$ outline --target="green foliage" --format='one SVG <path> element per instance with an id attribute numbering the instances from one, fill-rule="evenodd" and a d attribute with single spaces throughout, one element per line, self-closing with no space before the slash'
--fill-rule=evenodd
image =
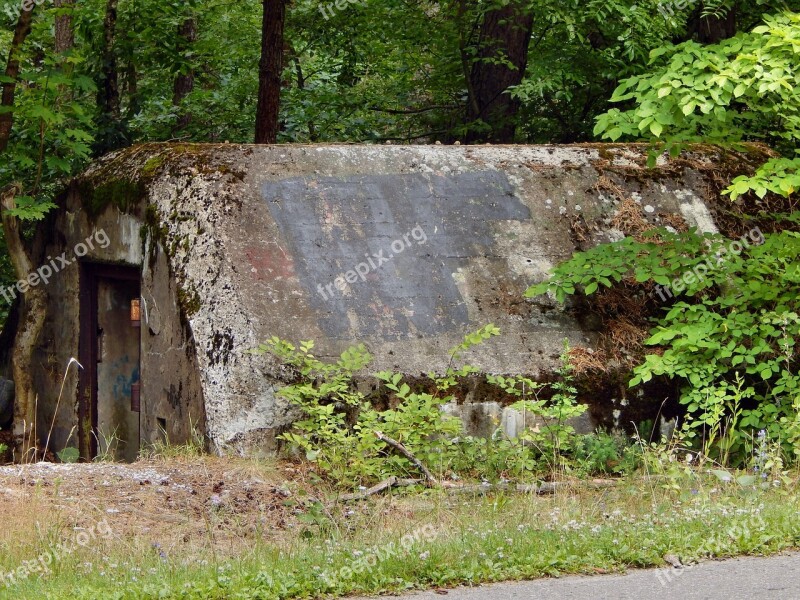
<path id="1" fill-rule="evenodd" d="M 800 74 L 796 68 L 797 54 L 800 47 L 800 14 L 787 11 L 774 15 L 765 15 L 763 25 L 714 45 L 702 45 L 691 40 L 676 46 L 666 45 L 653 49 L 648 73 L 622 80 L 610 101 L 634 104 L 629 110 L 613 109 L 598 117 L 595 133 L 613 141 L 621 139 L 643 139 L 653 142 L 658 151 L 665 149 L 675 153 L 686 142 L 732 143 L 748 140 L 765 141 L 784 153 L 784 158 L 769 161 L 753 176 L 738 177 L 726 191 L 734 198 L 751 191 L 763 198 L 769 191 L 788 197 L 798 189 L 800 158 L 795 157 L 800 131 Z"/>
<path id="2" fill-rule="evenodd" d="M 510 406 L 523 413 L 524 418 L 530 418 L 534 423 L 533 427 L 523 430 L 518 440 L 509 441 L 512 446 L 530 446 L 536 448 L 544 460 L 548 461 L 550 470 L 555 470 L 563 467 L 563 451 L 571 447 L 575 431 L 568 421 L 582 415 L 586 410 L 586 406 L 576 402 L 577 391 L 574 384 L 573 368 L 569 360 L 569 345 L 565 339 L 563 351 L 560 358 L 561 364 L 556 373 L 557 379 L 549 387 L 552 393 L 550 399 L 539 399 L 538 392 L 545 386 L 527 378 L 487 376 L 488 382 L 499 387 L 508 393 L 521 399 Z"/>
<path id="3" fill-rule="evenodd" d="M 592 124 L 595 117 L 607 109 L 610 92 L 620 78 L 640 73 L 647 63 L 649 51 L 663 45 L 664 40 L 681 35 L 686 27 L 685 19 L 666 20 L 657 9 L 661 0 L 632 1 L 628 0 L 549 1 L 531 3 L 536 16 L 533 39 L 535 54 L 531 56 L 526 76 L 521 84 L 512 89 L 511 94 L 522 102 L 520 125 L 525 139 L 536 142 L 570 142 L 592 139 Z"/>
<path id="4" fill-rule="evenodd" d="M 415 475 L 414 468 L 405 457 L 386 454 L 386 447 L 375 435 L 378 430 L 403 444 L 421 460 L 428 464 L 435 464 L 445 458 L 447 448 L 460 430 L 460 422 L 441 413 L 441 404 L 447 401 L 425 393 L 415 393 L 395 374 L 380 372 L 377 376 L 401 403 L 396 410 L 377 411 L 353 382 L 354 375 L 368 365 L 372 358 L 363 345 L 347 349 L 335 363 L 324 363 L 312 355 L 313 342 L 302 342 L 299 349 L 287 342 L 274 338 L 259 348 L 259 352 L 270 352 L 297 370 L 302 381 L 282 389 L 280 394 L 302 410 L 303 416 L 282 438 L 304 452 L 307 459 L 315 462 L 332 480 L 352 486 L 385 478 L 391 474 Z"/>
<path id="5" fill-rule="evenodd" d="M 587 407 L 576 402 L 576 393 L 566 344 L 557 381 L 549 386 L 550 399 L 538 398 L 544 386 L 525 377 L 487 376 L 487 381 L 520 400 L 511 406 L 523 413 L 528 425 L 518 438 L 508 439 L 499 427 L 489 439 L 464 435 L 461 421 L 442 412 L 443 405 L 455 400 L 448 392 L 464 377 L 477 373 L 477 369 L 468 365 L 455 368 L 453 362 L 461 359 L 463 354 L 500 333 L 494 325 L 489 325 L 465 336 L 462 343 L 450 350 L 451 362 L 443 375 L 429 374 L 438 393 L 414 392 L 400 373 L 382 372 L 375 374 L 381 385 L 374 395 L 388 395 L 396 407 L 381 411 L 374 408 L 372 401 L 359 390 L 353 378 L 369 364 L 372 357 L 363 346 L 348 348 L 336 362 L 326 363 L 312 356 L 313 342 L 303 342 L 299 348 L 275 337 L 260 346 L 256 353 L 271 353 L 295 370 L 299 380 L 278 392 L 301 410 L 302 416 L 282 438 L 319 466 L 321 472 L 338 484 L 348 486 L 371 483 L 389 476 L 414 477 L 419 475 L 406 457 L 391 452 L 374 434 L 379 431 L 403 445 L 431 469 L 444 475 L 465 475 L 492 479 L 524 476 L 566 467 L 564 456 L 571 451 L 576 435 L 568 420 L 583 414 Z"/>
<path id="6" fill-rule="evenodd" d="M 648 233 L 650 239 L 641 242 L 628 238 L 581 253 L 554 269 L 552 279 L 528 289 L 528 297 L 550 292 L 560 299 L 582 290 L 587 295 L 612 282 L 653 282 L 672 289 L 661 288 L 662 299 L 676 296 L 646 342 L 663 350 L 646 356 L 644 363 L 635 368 L 632 387 L 660 375 L 681 380 L 681 400 L 693 420 L 691 426 L 715 437 L 724 422 L 725 430 L 737 430 L 738 439 L 726 439 L 717 449 L 725 455 L 737 454 L 741 460 L 745 432 L 766 429 L 770 438 L 783 441 L 788 451 L 796 441 L 783 425 L 795 417 L 794 405 L 800 392 L 796 343 L 800 336 L 800 298 L 797 293 L 800 277 L 796 256 L 800 255 L 800 234 L 788 231 L 766 236 L 762 245 L 751 245 L 741 253 L 730 252 L 731 241 L 717 235 L 674 234 L 661 230 Z"/>
<path id="7" fill-rule="evenodd" d="M 80 453 L 78 449 L 74 447 L 67 447 L 56 453 L 56 454 L 59 459 L 62 463 L 77 463 L 80 457 Z"/>
<path id="8" fill-rule="evenodd" d="M 54 206 L 52 199 L 59 189 L 61 180 L 75 173 L 85 165 L 90 156 L 92 138 L 92 106 L 96 89 L 92 80 L 84 71 L 86 56 L 79 47 L 61 55 L 44 49 L 52 47 L 52 31 L 54 19 L 58 11 L 48 2 L 36 9 L 42 16 L 34 20 L 29 43 L 22 48 L 20 77 L 17 83 L 15 103 L 12 109 L 14 124 L 9 145 L 0 162 L 0 187 L 12 182 L 22 183 L 24 193 L 16 198 L 17 207 L 12 213 L 22 220 L 39 220 Z M 0 57 L 7 58 L 7 41 L 0 36 Z"/>
<path id="9" fill-rule="evenodd" d="M 635 471 L 640 463 L 640 454 L 637 446 L 632 445 L 630 439 L 618 433 L 614 434 L 599 432 L 594 434 L 577 436 L 572 443 L 570 460 L 574 465 L 574 472 L 580 476 L 585 476 L 619 474 L 629 474 Z"/>

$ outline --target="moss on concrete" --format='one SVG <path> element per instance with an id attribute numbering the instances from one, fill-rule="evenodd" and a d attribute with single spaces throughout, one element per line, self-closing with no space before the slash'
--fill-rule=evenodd
<path id="1" fill-rule="evenodd" d="M 190 318 L 200 310 L 201 306 L 201 300 L 198 292 L 192 287 L 185 287 L 179 283 L 177 291 L 177 296 L 178 304 L 181 310 L 181 315 L 186 318 Z"/>
<path id="2" fill-rule="evenodd" d="M 96 219 L 108 206 L 113 206 L 122 212 L 128 213 L 146 197 L 146 186 L 143 181 L 134 179 L 121 178 L 110 180 L 96 185 L 91 181 L 83 181 L 79 186 L 83 206 L 91 220 Z"/>

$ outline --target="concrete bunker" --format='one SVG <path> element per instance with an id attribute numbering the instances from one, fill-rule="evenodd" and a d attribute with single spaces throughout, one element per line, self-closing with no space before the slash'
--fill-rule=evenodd
<path id="1" fill-rule="evenodd" d="M 494 322 L 504 333 L 468 359 L 487 373 L 522 374 L 545 380 L 555 367 L 564 340 L 591 353 L 602 333 L 598 324 L 550 301 L 525 301 L 523 291 L 578 248 L 621 237 L 617 216 L 632 207 L 645 223 L 716 230 L 713 197 L 721 171 L 746 172 L 763 160 L 765 150 L 753 147 L 739 154 L 702 146 L 648 170 L 645 146 L 271 146 L 148 144 L 116 152 L 94 163 L 62 196 L 34 239 L 34 254 L 41 264 L 58 255 L 70 261 L 47 285 L 48 311 L 45 328 L 36 345 L 37 438 L 55 422 L 50 448 L 78 447 L 84 460 L 103 452 L 130 461 L 141 448 L 162 438 L 180 444 L 200 431 L 215 452 L 274 453 L 277 435 L 292 423 L 293 411 L 276 393 L 289 375 L 277 361 L 247 352 L 272 336 L 317 342 L 317 356 L 333 356 L 361 341 L 375 354 L 374 370 L 396 370 L 421 381 L 427 372 L 446 368 L 449 349 L 467 332 Z M 628 390 L 620 379 L 608 374 L 582 389 L 591 410 L 584 428 L 619 425 L 655 414 L 670 389 Z M 490 397 L 478 381 L 464 384 L 457 406 L 448 407 L 481 430 L 492 417 L 517 428 L 513 415 L 502 414 L 503 398 Z M 77 253 L 77 246 L 101 234 L 108 242 Z M 71 368 L 59 402 L 64 368 L 74 356 L 84 369 Z"/>

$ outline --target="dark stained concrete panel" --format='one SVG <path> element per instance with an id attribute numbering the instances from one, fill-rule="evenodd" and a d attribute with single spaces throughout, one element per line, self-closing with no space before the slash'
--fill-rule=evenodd
<path id="1" fill-rule="evenodd" d="M 445 175 L 429 174 L 367 175 L 344 177 L 297 177 L 263 184 L 262 192 L 270 212 L 289 242 L 296 271 L 313 307 L 322 317 L 319 323 L 329 337 L 344 339 L 353 335 L 347 316 L 349 309 L 360 313 L 359 331 L 365 338 L 380 330 L 384 339 L 402 339 L 413 333 L 422 337 L 463 330 L 469 322 L 466 306 L 451 274 L 468 263 L 468 259 L 493 254 L 494 230 L 500 221 L 521 221 L 530 219 L 530 211 L 517 197 L 505 174 L 494 170 Z M 356 282 L 333 283 L 348 271 L 359 272 Z M 388 315 L 393 317 L 397 327 L 389 333 L 384 327 Z"/>

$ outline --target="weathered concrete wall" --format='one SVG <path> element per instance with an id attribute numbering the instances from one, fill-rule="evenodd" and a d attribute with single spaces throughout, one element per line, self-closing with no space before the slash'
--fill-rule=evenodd
<path id="1" fill-rule="evenodd" d="M 620 202 L 616 188 L 639 204 L 643 218 L 658 224 L 674 224 L 676 218 L 705 231 L 714 229 L 714 218 L 703 198 L 721 162 L 741 161 L 746 170 L 749 158 L 706 148 L 648 171 L 645 148 L 605 146 L 535 147 L 146 145 L 111 155 L 95 164 L 73 188 L 51 235 L 56 253 L 85 234 L 90 223 L 104 228 L 113 241 L 112 249 L 92 258 L 142 265 L 147 317 L 143 316 L 142 394 L 172 407 L 172 417 L 188 422 L 204 409 L 208 434 L 216 448 L 248 452 L 273 450 L 277 433 L 291 420 L 291 409 L 275 395 L 287 374 L 272 358 L 249 355 L 247 351 L 274 335 L 292 340 L 316 340 L 317 356 L 333 356 L 355 342 L 364 342 L 375 356 L 374 370 L 393 369 L 415 376 L 447 368 L 449 350 L 465 333 L 492 322 L 504 333 L 467 358 L 486 372 L 544 376 L 554 368 L 565 337 L 575 346 L 593 347 L 597 332 L 551 301 L 524 301 L 522 292 L 576 250 L 574 220 L 582 220 L 585 246 L 622 236 L 610 225 Z M 55 322 L 62 310 L 69 316 L 76 310 L 77 278 L 69 274 L 58 283 L 42 355 L 57 348 L 62 356 L 51 363 L 50 380 L 78 344 L 72 315 L 64 333 Z M 623 388 L 618 397 L 601 399 L 624 414 Z M 478 402 L 487 400 L 476 387 L 465 399 Z M 65 410 L 65 418 L 74 404 L 74 385 Z"/>
<path id="2" fill-rule="evenodd" d="M 149 309 L 149 325 L 141 328 L 141 424 L 142 442 L 153 442 L 161 437 L 156 418 L 166 420 L 168 439 L 179 444 L 192 438 L 192 425 L 202 430 L 205 426 L 203 399 L 190 328 L 178 318 L 175 287 L 165 255 L 151 263 L 142 239 L 146 202 L 140 200 L 121 211 L 111 205 L 97 214 L 83 205 L 79 186 L 75 185 L 59 200 L 59 206 L 40 227 L 35 241 L 34 256 L 38 265 L 54 264 L 60 267 L 44 287 L 48 296 L 48 312 L 45 326 L 35 351 L 35 380 L 38 393 L 37 434 L 43 445 L 54 421 L 50 448 L 57 451 L 68 445 L 78 447 L 78 430 L 89 425 L 79 421 L 79 369 L 71 365 L 64 381 L 65 370 L 71 359 L 80 357 L 80 294 L 87 289 L 81 278 L 80 262 L 86 262 L 134 267 L 142 272 L 141 296 Z M 129 386 L 123 386 L 116 403 L 129 407 Z M 170 316 L 162 318 L 162 310 Z M 64 390 L 59 399 L 63 380 Z"/>

